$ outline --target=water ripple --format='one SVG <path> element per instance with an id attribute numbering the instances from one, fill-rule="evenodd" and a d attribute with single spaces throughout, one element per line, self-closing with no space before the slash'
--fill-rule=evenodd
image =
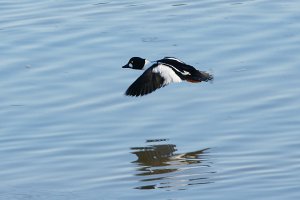
<path id="1" fill-rule="evenodd" d="M 2 159 L 0 166 L 1 181 L 0 198 L 7 199 L 99 199 L 99 196 L 106 199 L 175 199 L 197 199 L 200 195 L 207 199 L 240 199 L 251 193 L 251 199 L 295 199 L 299 194 L 299 136 L 299 64 L 298 53 L 300 49 L 298 1 L 235 0 L 189 1 L 184 2 L 175 0 L 141 2 L 135 1 L 103 1 L 91 0 L 75 3 L 69 0 L 36 2 L 32 0 L 16 2 L 3 0 L 0 9 L 0 56 L 1 60 L 0 75 L 0 155 Z M 184 83 L 170 85 L 142 98 L 130 98 L 123 95 L 129 85 L 140 75 L 142 71 L 126 70 L 120 67 L 132 56 L 140 56 L 155 60 L 165 56 L 175 56 L 202 70 L 212 71 L 216 80 L 211 84 L 206 83 L 194 84 Z M 143 142 L 148 138 L 171 138 L 166 141 L 154 140 Z"/>

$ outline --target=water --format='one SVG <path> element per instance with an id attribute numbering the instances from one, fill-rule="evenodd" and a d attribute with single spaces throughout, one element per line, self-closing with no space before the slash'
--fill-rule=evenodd
<path id="1" fill-rule="evenodd" d="M 207 1 L 177 1 L 173 0 L 144 2 L 140 1 L 92 1 L 76 2 L 67 0 L 38 2 L 30 0 L 13 2 L 3 0 L 0 4 L 0 91 L 0 178 L 0 199 L 170 199 L 243 199 L 299 199 L 300 195 L 300 144 L 299 135 L 300 63 L 299 59 L 300 45 L 299 1 L 260 0 L 236 1 L 219 0 Z M 213 84 L 206 83 L 196 84 L 184 83 L 170 85 L 142 98 L 124 97 L 123 92 L 142 72 L 120 68 L 133 56 L 146 57 L 153 60 L 166 56 L 175 56 L 200 69 L 212 72 L 216 78 Z"/>

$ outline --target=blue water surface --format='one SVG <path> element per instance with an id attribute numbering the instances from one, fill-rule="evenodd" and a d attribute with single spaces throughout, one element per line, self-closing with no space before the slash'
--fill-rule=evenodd
<path id="1" fill-rule="evenodd" d="M 277 0 L 219 0 L 185 1 L 170 0 L 162 1 L 115 0 L 99 1 L 95 0 L 79 1 L 64 0 L 60 1 L 14 1 L 2 0 L 0 4 L 0 144 L 0 199 L 10 200 L 20 199 L 41 200 L 72 199 L 76 200 L 121 199 L 223 199 L 300 199 L 300 100 L 300 57 L 300 2 L 296 0 L 285 1 Z M 143 72 L 120 68 L 134 55 L 154 60 L 167 56 L 175 56 L 199 69 L 214 74 L 214 82 L 195 84 L 188 83 L 172 84 L 146 96 L 138 98 L 124 96 L 125 89 Z"/>

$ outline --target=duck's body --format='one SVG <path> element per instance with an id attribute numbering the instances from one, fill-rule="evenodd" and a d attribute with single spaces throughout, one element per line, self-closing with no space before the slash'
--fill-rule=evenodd
<path id="1" fill-rule="evenodd" d="M 173 57 L 166 57 L 162 59 L 152 62 L 142 58 L 136 57 L 132 57 L 129 61 L 123 68 L 141 69 L 140 70 L 147 68 L 143 74 L 134 82 L 130 86 L 125 93 L 125 95 L 134 96 L 142 96 L 150 93 L 154 91 L 159 88 L 163 87 L 171 83 L 186 81 L 194 83 L 204 81 L 208 81 L 213 79 L 213 76 L 205 72 L 200 71 L 178 59 Z"/>

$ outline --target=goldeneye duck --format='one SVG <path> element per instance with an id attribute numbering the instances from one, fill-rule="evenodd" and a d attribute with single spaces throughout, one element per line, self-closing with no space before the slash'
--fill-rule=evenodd
<path id="1" fill-rule="evenodd" d="M 133 57 L 121 68 L 128 68 L 140 70 L 146 69 L 144 73 L 131 84 L 125 93 L 125 95 L 132 96 L 142 96 L 151 93 L 157 89 L 165 86 L 171 83 L 186 81 L 194 83 L 213 80 L 213 76 L 206 72 L 197 70 L 193 66 L 189 65 L 178 59 L 174 57 L 165 57 L 162 59 L 155 61 L 150 61 L 146 59 L 138 57 Z"/>

